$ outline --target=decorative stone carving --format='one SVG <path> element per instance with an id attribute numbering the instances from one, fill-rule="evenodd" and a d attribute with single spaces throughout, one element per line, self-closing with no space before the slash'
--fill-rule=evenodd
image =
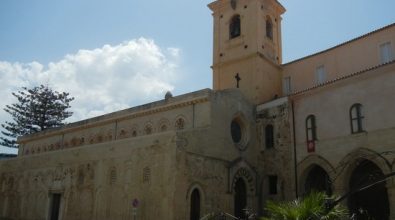
<path id="1" fill-rule="evenodd" d="M 137 137 L 138 135 L 138 126 L 139 125 L 135 124 L 131 126 L 130 129 L 130 133 L 131 135 L 129 136 L 133 137 Z"/>
<path id="2" fill-rule="evenodd" d="M 243 178 L 247 183 L 250 193 L 255 194 L 255 182 L 254 184 L 255 177 L 245 168 L 240 168 L 236 173 L 233 178 L 232 183 L 232 189 L 236 188 L 235 187 L 235 185 L 236 181 L 240 178 Z"/>
<path id="3" fill-rule="evenodd" d="M 73 137 L 71 140 L 71 144 L 70 142 L 71 146 L 71 147 L 75 147 L 78 146 L 78 138 L 77 137 Z"/>
<path id="4" fill-rule="evenodd" d="M 111 169 L 110 167 L 109 176 L 109 184 L 112 185 L 116 184 L 117 180 L 117 172 L 116 167 L 112 167 Z"/>
<path id="5" fill-rule="evenodd" d="M 136 137 L 137 135 L 137 130 L 133 130 L 132 133 L 132 137 Z"/>
<path id="6" fill-rule="evenodd" d="M 113 139 L 113 132 L 114 134 L 113 130 L 109 130 L 108 129 L 107 134 L 105 138 L 105 141 L 112 141 Z"/>
<path id="7" fill-rule="evenodd" d="M 94 171 L 92 166 L 89 162 L 88 164 L 81 165 L 78 167 L 78 171 L 77 184 L 79 186 L 89 185 L 93 184 L 94 176 Z"/>
<path id="8" fill-rule="evenodd" d="M 144 132 L 147 136 L 148 135 L 153 133 L 153 127 L 151 123 L 148 123 L 145 125 Z"/>
<path id="9" fill-rule="evenodd" d="M 151 169 L 149 167 L 145 167 L 143 170 L 143 183 L 150 183 L 151 179 Z"/>
<path id="10" fill-rule="evenodd" d="M 168 130 L 169 128 L 169 120 L 165 119 L 167 118 L 163 118 L 159 121 L 158 125 L 158 129 L 160 132 L 164 132 Z"/>
<path id="11" fill-rule="evenodd" d="M 177 149 L 181 150 L 185 150 L 185 149 L 188 145 L 188 139 L 185 137 L 179 134 L 178 134 L 174 136 L 173 141 L 176 143 Z"/>
<path id="12" fill-rule="evenodd" d="M 121 130 L 119 134 L 119 139 L 122 139 L 127 137 L 127 135 L 128 135 L 126 130 L 122 129 Z"/>
<path id="13" fill-rule="evenodd" d="M 218 168 L 218 164 L 212 161 L 208 160 L 203 157 L 195 156 L 188 156 L 187 159 L 187 166 L 188 168 L 187 175 L 190 175 L 191 178 L 196 179 L 203 179 L 207 181 L 210 181 L 211 184 L 222 185 L 224 184 L 224 178 L 220 175 L 223 174 L 225 170 L 222 170 Z"/>
<path id="14" fill-rule="evenodd" d="M 250 166 L 248 162 L 241 158 L 238 159 L 231 163 L 231 165 L 229 169 L 230 176 L 229 177 L 229 184 L 230 184 L 229 188 L 229 192 L 232 192 L 234 188 L 236 181 L 240 178 L 244 179 L 247 185 L 248 189 L 247 193 L 251 195 L 256 195 L 257 181 L 257 174 L 255 170 Z"/>
<path id="15" fill-rule="evenodd" d="M 96 143 L 100 143 L 103 142 L 104 138 L 102 134 L 97 134 L 96 137 Z"/>
<path id="16" fill-rule="evenodd" d="M 186 121 L 184 117 L 182 116 L 178 116 L 175 121 L 175 129 L 177 130 L 181 130 L 185 128 Z"/>

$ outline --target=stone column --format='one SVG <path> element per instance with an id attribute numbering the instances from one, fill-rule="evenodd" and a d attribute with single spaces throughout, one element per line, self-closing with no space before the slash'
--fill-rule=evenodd
<path id="1" fill-rule="evenodd" d="M 337 178 L 335 182 L 332 183 L 332 185 L 333 195 L 337 196 L 341 196 L 345 195 L 348 191 L 348 188 L 346 188 L 344 182 L 343 178 L 339 177 L 340 178 Z M 347 207 L 347 200 L 348 198 L 344 199 L 341 204 L 346 207 Z"/>

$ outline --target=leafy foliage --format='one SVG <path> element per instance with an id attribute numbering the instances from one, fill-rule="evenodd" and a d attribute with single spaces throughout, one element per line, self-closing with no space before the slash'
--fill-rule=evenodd
<path id="1" fill-rule="evenodd" d="M 266 210 L 270 216 L 262 219 L 264 220 L 337 220 L 348 219 L 348 210 L 337 204 L 332 210 L 328 210 L 326 206 L 327 197 L 325 193 L 320 192 L 313 192 L 308 195 L 302 199 L 298 199 L 290 202 L 283 202 L 277 203 L 269 201 L 266 206 Z"/>
<path id="2" fill-rule="evenodd" d="M 70 107 L 69 103 L 75 98 L 69 97 L 69 93 L 63 92 L 61 93 L 53 90 L 47 86 L 41 85 L 30 89 L 23 87 L 20 91 L 11 94 L 19 100 L 15 104 L 8 105 L 3 109 L 10 114 L 13 121 L 7 121 L 1 125 L 5 131 L 0 132 L 7 137 L 0 137 L 0 145 L 17 148 L 16 138 L 25 135 L 30 134 L 50 128 L 61 126 L 64 120 L 72 115 L 72 112 L 66 110 Z"/>

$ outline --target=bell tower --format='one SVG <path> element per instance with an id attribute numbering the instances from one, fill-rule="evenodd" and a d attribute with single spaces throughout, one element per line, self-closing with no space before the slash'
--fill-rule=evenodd
<path id="1" fill-rule="evenodd" d="M 282 61 L 281 28 L 281 16 L 285 11 L 284 7 L 276 0 L 218 0 L 208 5 L 212 12 L 214 23 L 213 56 L 213 90 L 221 90 L 231 88 L 238 88 L 253 103 L 258 104 L 266 102 L 271 100 L 275 97 L 281 95 L 281 65 Z"/>

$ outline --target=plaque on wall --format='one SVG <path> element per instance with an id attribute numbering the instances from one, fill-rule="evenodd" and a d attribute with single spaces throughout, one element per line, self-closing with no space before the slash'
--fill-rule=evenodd
<path id="1" fill-rule="evenodd" d="M 308 153 L 314 153 L 315 151 L 315 142 L 313 139 L 312 141 L 308 141 L 307 144 L 307 149 Z"/>

